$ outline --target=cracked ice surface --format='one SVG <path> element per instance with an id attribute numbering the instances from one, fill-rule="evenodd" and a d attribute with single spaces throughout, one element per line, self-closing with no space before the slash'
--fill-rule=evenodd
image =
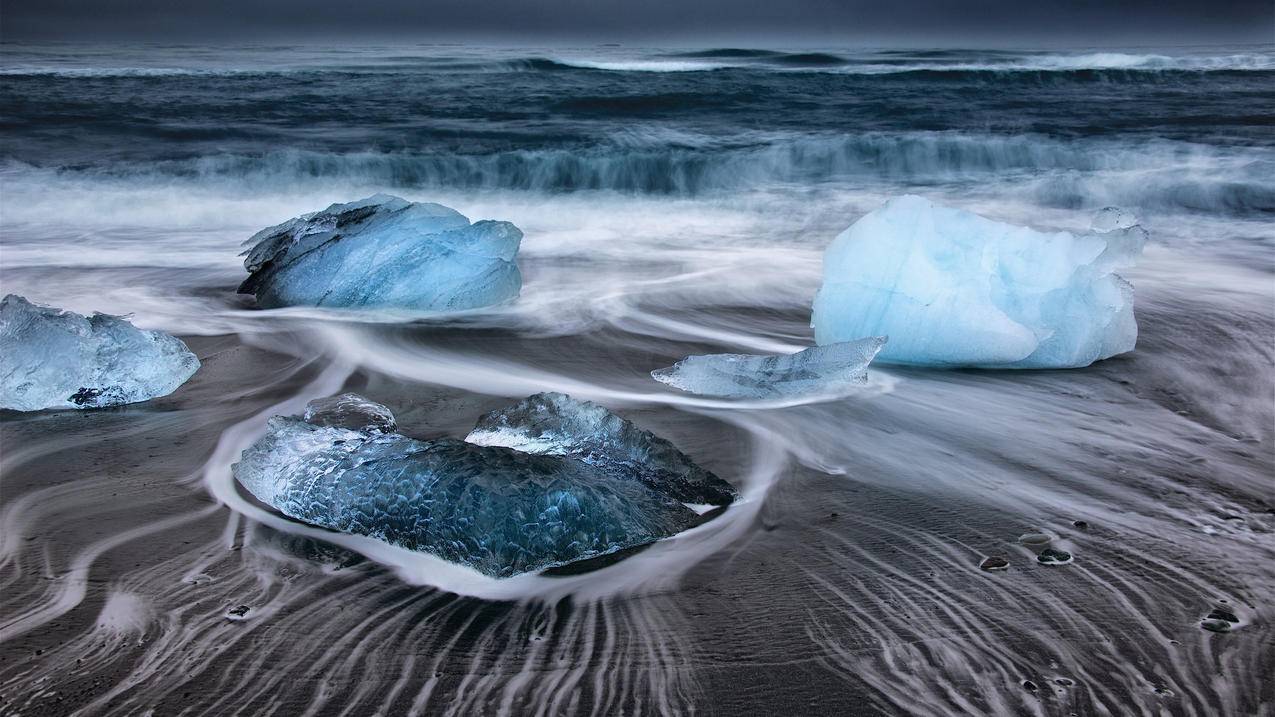
<path id="1" fill-rule="evenodd" d="M 537 454 L 449 439 L 423 442 L 386 430 L 389 409 L 352 394 L 312 402 L 303 417 L 276 417 L 269 420 L 267 434 L 246 450 L 233 469 L 236 478 L 254 497 L 296 520 L 339 531 L 369 536 L 407 549 L 427 552 L 494 577 L 504 577 L 610 553 L 659 540 L 697 525 L 702 518 L 679 499 L 678 485 L 663 486 L 644 479 L 637 461 L 585 460 L 578 456 Z M 652 463 L 670 458 L 654 449 Z M 692 470 L 710 476 L 681 456 Z"/>
<path id="2" fill-rule="evenodd" d="M 645 430 L 592 402 L 576 400 L 562 393 L 542 393 L 531 396 L 516 405 L 484 415 L 465 440 L 479 445 L 504 446 L 528 453 L 569 456 L 596 465 L 615 465 L 625 467 L 635 478 L 685 503 L 721 505 L 729 504 L 736 496 L 735 490 L 725 481 L 696 465 L 670 442 Z"/>
<path id="3" fill-rule="evenodd" d="M 332 206 L 260 231 L 244 244 L 250 246 L 244 264 L 250 275 L 239 288 L 240 293 L 254 293 L 260 306 L 270 308 L 295 305 L 352 308 L 379 308 L 433 311 L 454 311 L 496 304 L 516 298 L 521 290 L 521 276 L 515 260 L 523 234 L 512 223 L 497 221 L 471 222 L 457 211 L 435 203 L 416 203 L 382 193 L 359 201 Z"/>
<path id="4" fill-rule="evenodd" d="M 12 293 L 0 301 L 0 408 L 30 411 L 53 408 L 96 408 L 144 401 L 172 393 L 195 373 L 201 364 L 181 340 L 159 331 L 139 330 L 123 318 L 99 313 L 87 317 L 68 311 L 33 304 Z"/>

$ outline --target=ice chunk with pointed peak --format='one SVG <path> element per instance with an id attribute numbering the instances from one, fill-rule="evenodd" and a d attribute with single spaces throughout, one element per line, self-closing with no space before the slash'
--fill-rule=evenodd
<path id="1" fill-rule="evenodd" d="M 812 322 L 818 344 L 825 345 L 874 334 L 890 337 L 877 359 L 883 363 L 1000 368 L 1077 368 L 1133 349 L 1138 334 L 1132 306 L 1133 287 L 1114 272 L 1133 264 L 1146 242 L 1146 233 L 1125 214 L 1107 211 L 1095 221 L 1111 231 L 1082 234 L 1043 232 L 993 221 L 966 211 L 939 206 L 918 196 L 897 197 L 857 221 L 830 245 L 824 259 L 824 281 L 814 302 Z"/>
<path id="2" fill-rule="evenodd" d="M 770 398 L 830 393 L 866 382 L 868 365 L 886 342 L 885 337 L 872 337 L 810 348 L 790 355 L 765 355 L 721 354 L 689 356 L 670 367 L 651 371 L 652 377 L 665 384 L 696 394 L 736 398 Z"/>
<path id="3" fill-rule="evenodd" d="M 526 453 L 567 456 L 595 465 L 618 466 L 653 489 L 689 504 L 727 505 L 735 499 L 737 493 L 730 484 L 694 463 L 671 443 L 594 403 L 574 399 L 562 393 L 541 393 L 530 397 L 513 406 L 483 415 L 465 441 L 479 445 L 508 447 Z"/>
<path id="4" fill-rule="evenodd" d="M 181 340 L 159 331 L 139 330 L 123 318 L 99 313 L 86 317 L 71 312 L 32 304 L 22 297 L 11 293 L 0 300 L 0 408 L 29 411 L 53 408 L 94 408 L 144 401 L 173 392 L 197 371 L 200 362 Z"/>
<path id="5" fill-rule="evenodd" d="M 384 421 L 357 431 L 343 426 L 367 421 L 349 421 L 352 398 L 358 398 L 361 416 L 392 417 L 387 407 L 348 394 L 335 401 L 326 398 L 311 404 L 303 418 L 278 416 L 269 420 L 266 434 L 245 451 L 233 469 L 236 479 L 256 498 L 292 518 L 321 527 L 375 538 L 407 549 L 427 552 L 498 578 L 606 554 L 658 540 L 698 524 L 702 519 L 678 500 L 629 476 L 630 468 L 616 463 L 595 464 L 564 456 L 530 454 L 503 447 L 478 445 L 451 439 L 425 442 L 382 430 Z"/>
<path id="6" fill-rule="evenodd" d="M 297 305 L 356 308 L 390 308 L 427 311 L 452 311 L 486 306 L 517 298 L 522 278 L 515 260 L 523 234 L 510 222 L 482 221 L 473 223 L 453 209 L 434 203 L 416 203 L 382 193 L 359 201 L 334 205 L 263 230 L 249 239 L 244 265 L 250 275 L 239 288 L 239 292 L 255 294 L 259 305 L 269 308 Z"/>

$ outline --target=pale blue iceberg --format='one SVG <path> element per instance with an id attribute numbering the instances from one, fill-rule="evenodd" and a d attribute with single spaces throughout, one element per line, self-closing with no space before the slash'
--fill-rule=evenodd
<path id="1" fill-rule="evenodd" d="M 407 549 L 425 552 L 494 577 L 504 577 L 607 554 L 659 540 L 699 524 L 704 519 L 681 502 L 675 486 L 663 486 L 642 479 L 637 463 L 586 460 L 566 455 L 543 455 L 449 439 L 421 441 L 393 432 L 393 417 L 387 408 L 352 394 L 311 402 L 304 417 L 274 417 L 268 423 L 267 434 L 246 450 L 232 470 L 239 483 L 261 502 L 294 519 L 333 530 L 368 536 Z"/>
<path id="2" fill-rule="evenodd" d="M 430 311 L 454 311 L 491 305 L 515 299 L 521 290 L 521 276 L 515 260 L 523 234 L 511 223 L 500 221 L 471 222 L 453 209 L 435 203 L 415 203 L 381 193 L 356 202 L 338 204 L 263 230 L 249 239 L 244 265 L 250 275 L 239 288 L 239 292 L 255 294 L 259 305 L 268 308 L 297 305 L 354 308 L 376 308 Z"/>
<path id="3" fill-rule="evenodd" d="M 966 211 L 939 206 L 919 196 L 899 196 L 859 220 L 835 239 L 825 254 L 823 283 L 814 302 L 812 321 L 817 343 L 825 345 L 879 334 L 890 338 L 877 359 L 885 363 L 996 368 L 1078 368 L 1133 349 L 1137 338 L 1132 286 L 1115 272 L 1134 263 L 1146 241 L 1146 233 L 1127 212 L 1110 208 L 1099 214 L 1090 233 L 1044 232 L 994 221 Z"/>
<path id="4" fill-rule="evenodd" d="M 465 441 L 479 445 L 508 447 L 526 453 L 567 456 L 596 465 L 613 465 L 622 468 L 621 472 L 685 503 L 703 505 L 727 505 L 738 496 L 730 484 L 694 463 L 670 442 L 591 402 L 574 399 L 564 394 L 551 392 L 533 395 L 513 406 L 483 415 Z"/>
<path id="5" fill-rule="evenodd" d="M 172 393 L 196 372 L 201 363 L 182 341 L 163 332 L 140 330 L 121 317 L 98 313 L 86 317 L 67 311 L 35 305 L 12 293 L 0 300 L 0 408 L 28 411 L 55 408 L 87 409 L 139 402 Z"/>
<path id="6" fill-rule="evenodd" d="M 812 347 L 790 355 L 715 354 L 690 356 L 669 367 L 652 371 L 650 376 L 663 383 L 695 394 L 734 398 L 775 398 L 837 393 L 866 382 L 868 365 L 886 343 L 885 337 L 870 337 L 858 340 Z"/>

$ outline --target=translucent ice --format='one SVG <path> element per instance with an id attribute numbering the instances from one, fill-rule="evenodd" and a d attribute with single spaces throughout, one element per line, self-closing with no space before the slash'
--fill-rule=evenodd
<path id="1" fill-rule="evenodd" d="M 594 403 L 574 399 L 562 393 L 540 393 L 532 396 L 513 406 L 483 415 L 465 441 L 479 445 L 508 447 L 526 453 L 567 456 L 595 465 L 613 465 L 652 488 L 686 503 L 720 505 L 730 504 L 737 495 L 730 484 L 695 464 L 671 443 Z"/>
<path id="2" fill-rule="evenodd" d="M 733 398 L 768 398 L 805 395 L 832 392 L 866 382 L 868 365 L 886 342 L 885 337 L 871 337 L 859 340 L 812 347 L 790 355 L 759 355 L 723 354 L 690 356 L 669 367 L 652 371 L 651 376 L 661 382 L 692 393 Z"/>
<path id="3" fill-rule="evenodd" d="M 396 422 L 392 413 L 384 406 L 352 393 L 312 400 L 307 406 L 303 420 L 314 425 L 364 431 L 391 432 L 396 430 Z"/>
<path id="4" fill-rule="evenodd" d="M 1119 207 L 1106 207 L 1096 213 L 1091 222 L 1091 230 L 1100 234 L 1117 230 L 1129 229 L 1137 225 L 1137 221 L 1133 214 Z"/>
<path id="5" fill-rule="evenodd" d="M 823 284 L 815 300 L 812 322 L 818 344 L 825 345 L 869 335 L 886 335 L 890 340 L 878 356 L 882 362 L 920 365 L 1016 368 L 1057 368 L 1078 367 L 1134 349 L 1137 333 L 1132 304 L 1133 288 L 1114 271 L 1131 265 L 1140 253 L 1147 236 L 1127 213 L 1108 208 L 1096 218 L 1094 233 L 1043 232 L 996 222 L 966 211 L 938 206 L 918 196 L 901 196 L 868 214 L 836 238 L 825 255 Z"/>
<path id="6" fill-rule="evenodd" d="M 233 470 L 238 481 L 260 501 L 297 520 L 338 531 L 369 536 L 407 549 L 424 551 L 495 577 L 504 577 L 601 555 L 661 539 L 698 524 L 702 519 L 676 497 L 644 480 L 634 480 L 634 466 L 612 461 L 591 462 L 564 455 L 540 455 L 448 439 L 425 442 L 384 430 L 393 415 L 384 407 L 350 394 L 312 402 L 304 417 L 275 417 L 268 422 L 267 434 L 246 450 Z"/>
<path id="7" fill-rule="evenodd" d="M 200 363 L 181 340 L 161 332 L 139 330 L 123 318 L 99 313 L 86 317 L 70 312 L 35 305 L 12 293 L 0 301 L 0 408 L 30 411 L 52 408 L 92 408 L 139 402 L 172 393 L 198 370 Z"/>
<path id="8" fill-rule="evenodd" d="M 383 308 L 435 311 L 461 310 L 495 304 L 518 297 L 522 279 L 515 260 L 523 234 L 509 222 L 481 221 L 472 224 L 456 210 L 434 203 L 414 203 L 382 193 L 359 201 L 341 204 L 262 230 L 248 240 L 245 265 L 250 275 L 239 288 L 240 293 L 255 293 L 258 304 L 266 308 L 294 305 Z"/>

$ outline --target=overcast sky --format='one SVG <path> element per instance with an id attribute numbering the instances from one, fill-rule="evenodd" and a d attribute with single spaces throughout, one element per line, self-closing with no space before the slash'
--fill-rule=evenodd
<path id="1" fill-rule="evenodd" d="M 1275 42 L 1275 0 L 660 0 L 4 0 L 0 10 L 0 37 L 6 40 L 131 38 L 152 40 L 357 38 L 538 40 L 643 41 L 652 44 L 793 41 L 815 44 L 940 44 L 945 45 L 1066 44 L 1080 46 L 1111 44 L 1183 44 L 1225 42 Z"/>

